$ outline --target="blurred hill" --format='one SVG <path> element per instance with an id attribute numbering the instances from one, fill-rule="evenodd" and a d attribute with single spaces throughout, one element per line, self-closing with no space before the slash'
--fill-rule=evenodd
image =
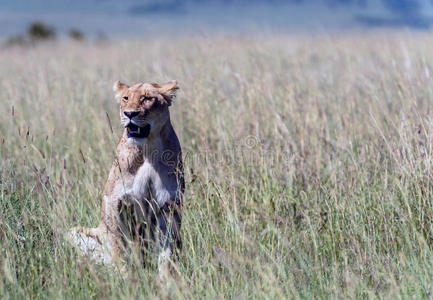
<path id="1" fill-rule="evenodd" d="M 31 21 L 38 20 L 46 22 L 65 32 L 71 27 L 77 27 L 89 34 L 127 35 L 148 34 L 162 31 L 176 33 L 182 31 L 223 31 L 238 32 L 258 30 L 262 31 L 335 30 L 368 27 L 407 27 L 421 29 L 429 28 L 433 23 L 433 0 L 259 0 L 131 0 L 13 0 L 2 0 L 0 11 L 0 37 L 21 32 Z"/>

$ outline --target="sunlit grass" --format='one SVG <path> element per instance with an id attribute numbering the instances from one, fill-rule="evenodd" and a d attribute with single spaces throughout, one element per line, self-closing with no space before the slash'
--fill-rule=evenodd
<path id="1" fill-rule="evenodd" d="M 433 290 L 433 187 L 432 183 L 433 135 L 433 38 L 426 34 L 393 33 L 389 35 L 376 34 L 333 37 L 260 37 L 256 38 L 198 37 L 156 38 L 100 44 L 76 43 L 45 44 L 30 49 L 10 48 L 0 51 L 0 240 L 0 298 L 6 298 L 264 298 L 331 298 L 400 297 L 431 298 Z M 118 79 L 126 82 L 179 80 L 181 89 L 171 112 L 173 124 L 183 147 L 186 175 L 186 188 L 182 229 L 183 251 L 175 267 L 177 276 L 161 285 L 155 268 L 144 269 L 131 264 L 126 275 L 82 258 L 64 239 L 65 232 L 72 226 L 94 226 L 98 224 L 102 189 L 114 156 L 114 149 L 121 131 L 118 120 L 118 109 L 111 90 L 112 83 Z M 115 132 L 110 131 L 109 118 Z"/>

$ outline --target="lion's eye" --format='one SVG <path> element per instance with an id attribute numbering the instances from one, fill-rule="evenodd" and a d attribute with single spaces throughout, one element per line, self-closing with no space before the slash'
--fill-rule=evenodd
<path id="1" fill-rule="evenodd" d="M 150 101 L 154 98 L 152 97 L 142 96 L 141 99 L 142 102 L 146 101 Z"/>
<path id="2" fill-rule="evenodd" d="M 124 99 L 123 100 L 126 102 L 128 101 L 128 97 L 126 96 L 122 98 Z"/>

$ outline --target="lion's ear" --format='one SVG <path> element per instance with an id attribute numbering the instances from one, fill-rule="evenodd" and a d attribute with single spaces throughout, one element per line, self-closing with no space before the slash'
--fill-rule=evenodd
<path id="1" fill-rule="evenodd" d="M 170 106 L 172 102 L 175 98 L 176 96 L 176 92 L 179 88 L 176 80 L 173 80 L 171 81 L 161 85 L 159 89 L 158 89 L 160 93 L 164 98 L 167 102 L 168 105 Z"/>
<path id="2" fill-rule="evenodd" d="M 120 97 L 120 93 L 126 89 L 130 88 L 129 87 L 129 86 L 123 83 L 121 83 L 118 79 L 113 85 L 113 91 L 115 92 L 115 96 L 118 101 Z"/>

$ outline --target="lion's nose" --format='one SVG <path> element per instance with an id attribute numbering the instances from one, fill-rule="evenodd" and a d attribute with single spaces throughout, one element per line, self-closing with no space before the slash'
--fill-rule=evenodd
<path id="1" fill-rule="evenodd" d="M 131 119 L 135 116 L 139 114 L 139 112 L 137 111 L 124 111 L 125 116 L 126 116 Z"/>

